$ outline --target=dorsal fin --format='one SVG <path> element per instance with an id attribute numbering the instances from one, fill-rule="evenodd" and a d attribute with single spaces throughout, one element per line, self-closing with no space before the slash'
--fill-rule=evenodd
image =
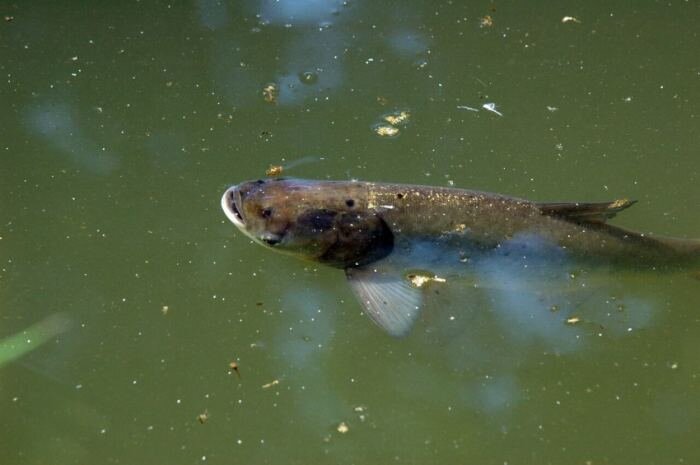
<path id="1" fill-rule="evenodd" d="M 580 223 L 604 223 L 609 219 L 613 217 L 619 212 L 627 208 L 636 203 L 636 200 L 620 199 L 611 202 L 589 203 L 564 203 L 560 202 L 550 203 L 537 203 L 538 208 L 540 209 L 543 215 L 557 217 L 570 221 Z"/>

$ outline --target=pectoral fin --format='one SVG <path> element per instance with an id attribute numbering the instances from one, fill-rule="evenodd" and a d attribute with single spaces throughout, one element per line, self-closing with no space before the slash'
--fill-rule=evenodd
<path id="1" fill-rule="evenodd" d="M 543 215 L 557 217 L 570 221 L 580 223 L 604 223 L 609 219 L 613 217 L 619 212 L 633 205 L 636 201 L 635 200 L 621 199 L 610 202 L 592 203 L 537 203 Z"/>
<path id="2" fill-rule="evenodd" d="M 357 268 L 346 268 L 346 276 L 356 296 L 362 305 L 365 311 L 376 324 L 393 336 L 399 337 L 406 335 L 419 315 L 423 300 L 421 289 L 411 286 L 410 282 L 402 275 L 389 270 L 369 266 Z"/>

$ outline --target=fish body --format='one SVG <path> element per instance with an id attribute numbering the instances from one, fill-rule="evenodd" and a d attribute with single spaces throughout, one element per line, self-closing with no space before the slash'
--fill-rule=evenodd
<path id="1" fill-rule="evenodd" d="M 222 196 L 222 207 L 228 218 L 243 232 L 257 242 L 274 249 L 343 269 L 360 302 L 373 320 L 394 336 L 407 333 L 422 305 L 423 283 L 444 279 L 431 274 L 433 269 L 479 269 L 488 263 L 488 269 L 511 266 L 516 269 L 549 268 L 558 263 L 617 265 L 654 268 L 686 268 L 700 264 L 700 241 L 649 236 L 610 225 L 605 222 L 635 202 L 626 200 L 597 203 L 540 203 L 493 193 L 442 187 L 351 181 L 318 181 L 294 179 L 274 179 L 246 182 L 230 187 Z"/>

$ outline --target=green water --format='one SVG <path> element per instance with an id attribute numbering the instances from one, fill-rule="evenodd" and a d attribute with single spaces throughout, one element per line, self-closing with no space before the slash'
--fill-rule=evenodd
<path id="1" fill-rule="evenodd" d="M 614 221 L 622 226 L 676 236 L 700 236 L 700 130 L 699 4 L 695 2 L 440 2 L 230 1 L 201 0 L 197 2 L 0 2 L 0 102 L 0 343 L 5 357 L 0 368 L 0 463 L 247 464 L 632 464 L 700 463 L 700 282 L 688 275 L 647 274 L 619 284 L 621 296 L 633 302 L 616 332 L 603 325 L 554 325 L 555 335 L 528 327 L 551 314 L 497 319 L 488 307 L 467 309 L 448 301 L 445 311 L 469 321 L 468 331 L 436 335 L 428 318 L 406 339 L 391 339 L 362 315 L 340 272 L 277 255 L 249 242 L 222 215 L 218 199 L 229 184 L 262 176 L 269 165 L 305 160 L 287 172 L 299 177 L 388 181 L 469 187 L 544 200 L 608 200 L 627 196 L 641 201 Z M 384 114 L 407 109 L 411 116 L 396 138 L 380 137 L 372 130 Z M 577 344 L 561 345 L 560 335 L 580 334 Z M 275 102 L 266 102 L 263 88 L 276 84 Z M 502 117 L 481 107 L 494 102 Z M 228 365 L 237 361 L 240 377 Z M 493 25 L 479 25 L 488 14 Z"/>

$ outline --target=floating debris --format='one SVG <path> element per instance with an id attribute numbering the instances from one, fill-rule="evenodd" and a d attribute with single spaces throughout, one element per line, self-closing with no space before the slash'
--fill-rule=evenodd
<path id="1" fill-rule="evenodd" d="M 400 130 L 394 126 L 388 125 L 380 124 L 373 127 L 374 132 L 381 137 L 395 137 L 399 134 Z"/>
<path id="2" fill-rule="evenodd" d="M 163 305 L 161 309 L 161 313 L 164 315 L 167 315 L 169 312 L 169 306 L 167 305 Z"/>
<path id="3" fill-rule="evenodd" d="M 547 105 L 549 106 L 546 106 L 547 110 L 551 112 L 554 112 L 558 110 L 558 107 L 551 106 Z"/>
<path id="4" fill-rule="evenodd" d="M 352 410 L 358 414 L 358 418 L 361 422 L 365 421 L 367 417 L 366 416 L 367 407 L 362 405 L 355 406 Z"/>
<path id="5" fill-rule="evenodd" d="M 411 114 L 407 111 L 396 111 L 383 116 L 383 119 L 391 125 L 396 126 L 404 125 L 409 121 Z"/>
<path id="6" fill-rule="evenodd" d="M 237 374 L 238 378 L 240 378 L 241 377 L 238 363 L 235 361 L 231 361 L 229 364 L 229 368 Z"/>
<path id="7" fill-rule="evenodd" d="M 342 434 L 346 434 L 349 430 L 349 426 L 344 422 L 341 422 L 336 428 L 338 432 Z"/>
<path id="8" fill-rule="evenodd" d="M 279 92 L 277 85 L 274 83 L 269 83 L 264 87 L 262 92 L 265 102 L 272 104 L 277 104 L 277 99 Z"/>
<path id="9" fill-rule="evenodd" d="M 474 112 L 478 112 L 479 110 L 476 108 L 465 105 L 459 105 L 458 104 L 457 109 L 462 109 Z"/>
<path id="10" fill-rule="evenodd" d="M 299 75 L 299 79 L 301 83 L 309 85 L 311 85 L 315 84 L 318 80 L 318 74 L 317 74 L 313 72 L 304 72 Z"/>
<path id="11" fill-rule="evenodd" d="M 490 102 L 482 105 L 482 109 L 483 108 L 488 111 L 492 112 L 502 117 L 504 115 L 496 109 L 496 104 L 492 102 Z"/>
<path id="12" fill-rule="evenodd" d="M 389 102 L 387 98 L 383 96 L 377 96 L 376 99 L 380 106 L 386 106 Z"/>
<path id="13" fill-rule="evenodd" d="M 206 423 L 209 419 L 209 413 L 207 409 L 205 409 L 205 411 L 197 416 L 197 421 L 201 424 L 202 424 Z"/>
<path id="14" fill-rule="evenodd" d="M 489 15 L 487 15 L 479 19 L 480 28 L 491 27 L 494 25 L 494 21 L 492 17 Z"/>
<path id="15" fill-rule="evenodd" d="M 431 282 L 445 283 L 446 279 L 439 277 L 435 275 L 419 274 L 412 273 L 414 274 L 408 274 L 407 277 L 413 286 L 417 288 L 420 288 L 427 284 Z"/>
<path id="16" fill-rule="evenodd" d="M 566 324 L 570 325 L 574 325 L 580 323 L 581 321 L 582 320 L 578 317 L 571 317 L 566 319 Z"/>
<path id="17" fill-rule="evenodd" d="M 581 21 L 575 17 L 571 16 L 564 16 L 561 20 L 562 23 L 569 23 L 571 22 L 579 24 L 581 23 Z"/>
<path id="18" fill-rule="evenodd" d="M 276 379 L 272 381 L 263 385 L 262 386 L 263 389 L 267 389 L 276 385 L 280 384 L 280 383 L 279 379 Z"/>
<path id="19" fill-rule="evenodd" d="M 12 22 L 14 20 L 14 16 L 6 15 L 5 17 L 4 15 L 4 20 L 7 22 Z"/>
<path id="20" fill-rule="evenodd" d="M 266 171 L 265 172 L 266 176 L 272 177 L 281 175 L 283 173 L 284 169 L 282 165 L 270 165 Z"/>

